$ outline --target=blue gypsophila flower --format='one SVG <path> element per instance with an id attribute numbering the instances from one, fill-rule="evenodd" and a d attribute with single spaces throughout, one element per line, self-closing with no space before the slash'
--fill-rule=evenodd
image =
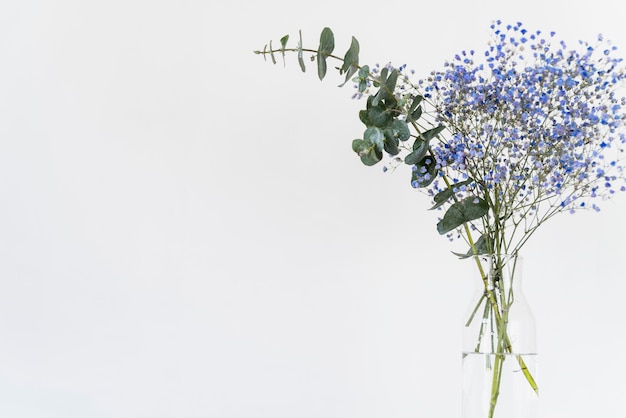
<path id="1" fill-rule="evenodd" d="M 479 196 L 489 203 L 491 219 L 501 223 L 500 227 L 528 234 L 542 222 L 558 212 L 585 209 L 599 210 L 598 201 L 625 189 L 624 160 L 626 144 L 624 132 L 626 101 L 620 93 L 626 74 L 622 60 L 614 57 L 615 48 L 599 37 L 597 46 L 580 41 L 576 48 L 569 48 L 564 41 L 553 43 L 555 34 L 551 32 L 547 38 L 520 25 L 505 25 L 498 21 L 492 25 L 493 38 L 483 54 L 463 51 L 427 78 L 411 86 L 415 91 L 414 95 L 422 94 L 433 108 L 427 113 L 431 118 L 431 125 L 445 125 L 448 133 L 429 145 L 441 178 L 452 179 L 470 178 L 475 181 L 455 191 L 458 200 L 466 196 Z M 432 196 L 441 191 L 441 182 L 427 183 L 425 190 Z M 413 186 L 420 187 L 420 182 L 429 179 L 418 176 Z M 483 228 L 491 230 L 495 225 L 487 223 Z"/>

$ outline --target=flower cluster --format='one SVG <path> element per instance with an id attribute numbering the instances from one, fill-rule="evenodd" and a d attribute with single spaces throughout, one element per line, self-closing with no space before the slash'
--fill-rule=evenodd
<path id="1" fill-rule="evenodd" d="M 578 49 L 568 49 L 564 42 L 553 45 L 554 32 L 544 38 L 539 30 L 531 33 L 519 24 L 505 26 L 496 21 L 492 26 L 494 38 L 481 58 L 475 51 L 464 51 L 444 66 L 444 71 L 433 71 L 428 78 L 412 86 L 416 95 L 422 93 L 432 107 L 431 123 L 445 125 L 450 134 L 430 145 L 439 177 L 434 183 L 424 166 L 415 168 L 422 171 L 413 182 L 414 188 L 429 184 L 425 189 L 432 196 L 448 188 L 449 182 L 443 183 L 443 176 L 454 183 L 473 179 L 456 192 L 459 199 L 467 195 L 476 195 L 487 199 L 494 220 L 502 220 L 501 230 L 513 225 L 512 231 L 523 220 L 526 234 L 557 212 L 588 208 L 599 210 L 594 198 L 606 198 L 618 191 L 626 191 L 624 168 L 620 163 L 626 143 L 623 127 L 626 122 L 626 100 L 617 96 L 619 87 L 626 77 L 621 60 L 612 56 L 615 48 L 599 37 L 596 47 L 580 41 Z M 485 225 L 484 229 L 493 229 L 494 225 Z"/>
<path id="2" fill-rule="evenodd" d="M 366 108 L 358 113 L 366 128 L 362 137 L 352 140 L 352 148 L 364 165 L 373 166 L 389 156 L 388 165 L 395 168 L 404 162 L 412 167 L 411 184 L 433 198 L 435 208 L 446 211 L 437 226 L 438 233 L 464 237 L 473 251 L 515 254 L 542 223 L 557 213 L 585 209 L 599 210 L 598 201 L 626 190 L 625 155 L 626 100 L 619 93 L 626 82 L 626 70 L 621 59 L 613 57 L 616 49 L 600 36 L 594 45 L 582 41 L 573 49 L 555 39 L 555 34 L 528 30 L 520 24 L 505 25 L 498 21 L 492 24 L 493 38 L 484 52 L 463 51 L 425 79 L 413 84 L 405 65 L 395 68 L 391 64 L 371 67 L 359 63 L 359 43 L 354 37 L 343 59 L 334 54 L 334 35 L 328 27 L 322 31 L 318 49 L 303 48 L 301 38 L 296 48 L 287 48 L 288 35 L 281 38 L 281 49 L 266 48 L 255 52 L 276 61 L 275 54 L 297 53 L 301 70 L 305 70 L 303 53 L 311 53 L 321 79 L 325 78 L 328 58 L 340 61 L 339 73 L 345 77 L 344 85 L 351 80 L 355 82 L 355 98 L 367 98 Z M 481 242 L 487 246 L 478 250 L 474 242 Z M 474 241 L 474 231 L 480 232 L 480 238 Z"/>

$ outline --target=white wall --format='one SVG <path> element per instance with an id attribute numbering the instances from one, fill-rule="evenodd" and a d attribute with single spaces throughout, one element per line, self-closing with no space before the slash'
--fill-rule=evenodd
<path id="1" fill-rule="evenodd" d="M 338 90 L 339 77 L 319 83 L 313 67 L 302 75 L 292 55 L 285 68 L 266 63 L 251 51 L 302 28 L 306 44 L 316 47 L 320 29 L 330 25 L 343 52 L 353 34 L 361 41 L 362 62 L 406 64 L 424 74 L 461 49 L 484 47 L 492 19 L 520 20 L 529 27 L 555 31 L 566 40 L 594 39 L 599 31 L 626 51 L 624 11 L 617 1 L 436 2 L 312 1 L 91 1 L 2 1 L 0 10 L 0 417 L 144 417 L 289 418 L 460 416 L 460 339 L 463 316 L 473 285 L 469 267 L 448 252 L 461 249 L 438 236 L 427 199 L 411 189 L 405 173 L 388 174 L 362 166 L 349 147 L 363 130 L 356 114 L 363 104 L 351 100 L 351 86 Z M 618 197 L 600 212 L 565 216 L 546 225 L 525 250 L 526 291 L 539 321 L 541 406 L 544 417 L 620 417 L 624 415 L 626 316 L 623 311 L 626 195 Z"/>

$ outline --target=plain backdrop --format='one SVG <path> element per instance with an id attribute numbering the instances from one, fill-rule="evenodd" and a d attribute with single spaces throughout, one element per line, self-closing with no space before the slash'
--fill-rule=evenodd
<path id="1" fill-rule="evenodd" d="M 472 268 L 449 253 L 466 249 L 439 236 L 427 197 L 410 188 L 406 171 L 387 173 L 361 165 L 349 146 L 364 131 L 356 113 L 365 103 L 352 100 L 352 86 L 337 88 L 342 79 L 333 73 L 320 83 L 312 66 L 302 75 L 294 55 L 276 66 L 251 52 L 301 29 L 305 45 L 314 48 L 324 25 L 334 29 L 338 51 L 345 51 L 353 34 L 361 42 L 361 62 L 405 64 L 423 76 L 463 49 L 484 49 L 492 20 L 521 21 L 530 29 L 553 30 L 571 45 L 604 34 L 626 56 L 625 11 L 619 0 L 446 1 L 281 1 L 1 0 L 0 5 L 0 416 L 10 418 L 194 418 L 384 418 L 460 416 L 461 328 L 474 285 Z M 563 215 L 547 223 L 523 250 L 525 290 L 537 318 L 542 417 L 623 417 L 626 413 L 626 332 L 624 255 L 626 195 L 602 204 L 602 212 Z"/>

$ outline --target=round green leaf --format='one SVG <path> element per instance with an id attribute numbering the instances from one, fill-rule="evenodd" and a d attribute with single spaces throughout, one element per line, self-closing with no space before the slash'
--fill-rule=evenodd
<path id="1" fill-rule="evenodd" d="M 377 150 L 382 151 L 384 147 L 384 136 L 383 132 L 380 128 L 373 126 L 375 127 L 370 127 L 365 130 L 363 138 L 365 141 L 376 146 Z"/>
<path id="2" fill-rule="evenodd" d="M 379 162 L 382 158 L 382 152 L 379 151 L 375 145 L 365 140 L 361 139 L 355 139 L 352 143 L 352 148 L 359 156 L 364 165 L 371 166 Z"/>
<path id="3" fill-rule="evenodd" d="M 371 124 L 372 125 L 383 128 L 389 125 L 389 123 L 393 120 L 392 116 L 388 113 L 386 107 L 380 102 L 379 105 L 370 107 L 368 110 L 368 118 Z"/>
<path id="4" fill-rule="evenodd" d="M 425 141 L 418 139 L 413 143 L 413 151 L 405 157 L 405 163 L 409 165 L 414 165 L 425 158 L 427 151 L 428 151 L 429 141 Z"/>
<path id="5" fill-rule="evenodd" d="M 400 120 L 396 119 L 391 123 L 390 127 L 393 132 L 394 137 L 401 141 L 407 141 L 410 137 L 410 132 L 407 123 Z"/>
<path id="6" fill-rule="evenodd" d="M 385 134 L 384 149 L 388 154 L 393 156 L 398 154 L 400 152 L 399 147 L 399 142 L 397 138 L 393 137 L 389 137 Z"/>
<path id="7" fill-rule="evenodd" d="M 483 199 L 476 197 L 470 196 L 452 205 L 446 212 L 443 218 L 437 225 L 438 232 L 443 235 L 455 229 L 464 223 L 476 219 L 480 218 L 488 213 L 489 207 L 488 203 Z"/>

